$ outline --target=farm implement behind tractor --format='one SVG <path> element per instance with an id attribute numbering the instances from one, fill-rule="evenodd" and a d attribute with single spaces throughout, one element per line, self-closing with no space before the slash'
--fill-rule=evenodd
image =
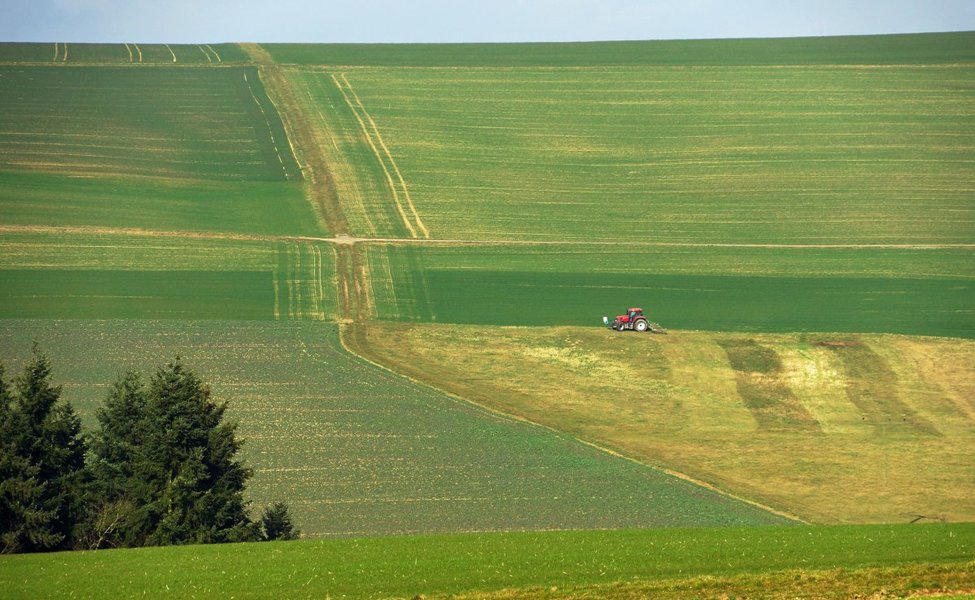
<path id="1" fill-rule="evenodd" d="M 658 324 L 651 322 L 644 316 L 642 308 L 629 308 L 626 314 L 617 316 L 611 323 L 608 317 L 604 316 L 603 321 L 606 326 L 617 331 L 632 330 L 640 332 L 666 333 L 666 330 Z"/>

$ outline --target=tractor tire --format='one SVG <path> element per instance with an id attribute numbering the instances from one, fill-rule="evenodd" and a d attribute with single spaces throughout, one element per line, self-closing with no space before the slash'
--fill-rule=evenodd
<path id="1" fill-rule="evenodd" d="M 648 327 L 648 321 L 640 319 L 635 323 L 634 328 L 639 332 L 643 332 L 647 331 Z"/>

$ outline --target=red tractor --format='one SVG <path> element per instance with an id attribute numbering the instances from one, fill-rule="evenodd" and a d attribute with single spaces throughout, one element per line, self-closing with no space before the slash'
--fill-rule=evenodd
<path id="1" fill-rule="evenodd" d="M 640 332 L 650 331 L 657 333 L 663 333 L 666 331 L 657 324 L 649 321 L 644 315 L 642 308 L 629 308 L 626 314 L 618 316 L 611 323 L 607 317 L 603 317 L 603 322 L 609 327 L 617 331 L 632 330 Z"/>

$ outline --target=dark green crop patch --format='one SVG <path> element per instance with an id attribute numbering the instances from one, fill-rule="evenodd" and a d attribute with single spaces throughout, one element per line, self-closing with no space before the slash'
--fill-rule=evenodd
<path id="1" fill-rule="evenodd" d="M 268 320 L 274 317 L 274 289 L 271 272 L 239 271 L 149 271 L 20 269 L 16 270 L 0 270 L 0 319 L 48 319 L 52 318 L 97 319 L 233 319 Z"/>

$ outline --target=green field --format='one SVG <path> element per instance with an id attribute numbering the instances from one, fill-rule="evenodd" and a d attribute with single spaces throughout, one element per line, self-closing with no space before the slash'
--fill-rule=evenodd
<path id="1" fill-rule="evenodd" d="M 329 540 L 321 542 L 275 542 L 272 547 L 260 544 L 158 548 L 0 557 L 0 584 L 10 598 L 113 597 L 164 596 L 180 598 L 218 595 L 239 598 L 287 597 L 292 598 L 410 598 L 471 593 L 472 597 L 554 598 L 723 597 L 748 588 L 750 597 L 794 598 L 799 597 L 836 598 L 865 597 L 878 593 L 899 598 L 909 593 L 968 590 L 975 580 L 971 559 L 975 548 L 975 527 L 964 525 L 753 528 L 523 533 Z"/>
<path id="2" fill-rule="evenodd" d="M 971 269 L 975 255 L 971 249 L 892 250 L 876 249 L 746 249 L 561 246 L 418 248 L 388 245 L 367 248 L 377 318 L 407 321 L 496 325 L 597 325 L 604 314 L 613 317 L 630 306 L 642 306 L 654 320 L 674 329 L 781 332 L 804 331 L 881 332 L 975 338 L 975 280 Z"/>
<path id="3" fill-rule="evenodd" d="M 179 233 L 163 235 L 157 232 L 65 231 L 43 229 L 0 234 L 0 281 L 7 282 L 0 290 L 0 318 L 63 319 L 67 318 L 204 319 L 286 320 L 290 319 L 331 320 L 338 318 L 339 308 L 335 290 L 334 254 L 327 244 L 295 241 L 281 242 Z"/>
<path id="4" fill-rule="evenodd" d="M 351 233 L 362 236 L 520 242 L 510 246 L 405 249 L 370 246 L 367 251 L 371 315 L 382 319 L 490 324 L 548 325 L 593 323 L 630 305 L 646 305 L 661 322 L 677 328 L 746 331 L 863 331 L 972 337 L 975 296 L 970 284 L 975 223 L 971 202 L 975 101 L 973 71 L 954 46 L 972 35 L 840 39 L 830 52 L 821 40 L 723 42 L 727 62 L 708 66 L 693 53 L 713 52 L 714 42 L 686 43 L 680 68 L 661 59 L 668 44 L 583 45 L 590 63 L 573 53 L 559 66 L 546 62 L 551 47 L 463 46 L 465 68 L 440 66 L 424 47 L 409 46 L 397 63 L 384 47 L 267 47 L 280 62 L 346 65 L 288 69 L 289 77 L 309 114 L 318 114 L 320 146 L 327 149 Z M 524 62 L 503 60 L 497 52 L 522 52 Z M 613 51 L 635 62 L 619 67 L 609 59 Z M 916 60 L 904 60 L 896 49 L 909 46 Z M 780 63 L 767 64 L 773 48 L 780 50 Z M 551 247 L 521 245 L 530 241 L 556 244 Z"/>
<path id="5" fill-rule="evenodd" d="M 284 64 L 346 66 L 452 66 L 456 67 L 515 66 L 521 67 L 634 66 L 780 65 L 921 64 L 963 63 L 975 60 L 971 32 L 929 34 L 777 39 L 638 41 L 629 42 L 492 44 L 263 44 L 277 62 Z"/>
<path id="6" fill-rule="evenodd" d="M 9 373 L 17 372 L 34 339 L 51 358 L 57 382 L 65 386 L 64 393 L 88 423 L 118 373 L 131 368 L 147 373 L 178 354 L 212 386 L 215 396 L 230 403 L 229 417 L 240 421 L 239 435 L 245 440 L 244 457 L 257 472 L 247 491 L 258 509 L 274 500 L 287 500 L 300 527 L 308 537 L 500 530 L 597 529 L 628 527 L 670 527 L 780 524 L 790 521 L 759 508 L 701 488 L 683 480 L 603 452 L 552 431 L 492 413 L 418 385 L 347 354 L 339 344 L 337 325 L 307 321 L 284 323 L 245 321 L 1 320 L 0 352 Z"/>
<path id="7" fill-rule="evenodd" d="M 97 64 L 101 65 L 122 64 L 180 64 L 215 65 L 248 62 L 248 57 L 237 44 L 143 44 L 131 43 L 121 44 L 69 43 L 60 42 L 56 43 L 0 43 L 0 63 Z"/>
<path id="8" fill-rule="evenodd" d="M 0 66 L 0 103 L 5 109 L 0 117 L 0 171 L 57 172 L 78 175 L 117 175 L 180 178 L 194 177 L 245 180 L 298 180 L 301 175 L 273 109 L 254 68 L 200 70 L 189 68 L 145 69 L 89 67 L 67 69 Z"/>
<path id="9" fill-rule="evenodd" d="M 285 235 L 321 235 L 323 230 L 310 204 L 304 197 L 300 171 L 276 113 L 254 68 L 208 69 L 172 69 L 0 67 L 0 106 L 5 107 L 0 116 L 0 223 L 6 226 L 108 227 Z"/>
<path id="10" fill-rule="evenodd" d="M 370 68 L 341 73 L 374 120 L 407 183 L 414 204 L 434 239 L 551 240 L 785 244 L 972 244 L 975 234 L 970 198 L 975 130 L 975 75 L 969 66 L 923 66 L 865 67 L 781 67 L 514 69 Z M 325 80 L 335 73 L 309 75 Z"/>
<path id="11" fill-rule="evenodd" d="M 255 511 L 283 498 L 307 537 L 388 536 L 282 545 L 147 550 L 0 559 L 0 585 L 15 596 L 56 596 L 113 578 L 119 595 L 360 596 L 502 592 L 500 597 L 549 597 L 568 587 L 580 596 L 737 595 L 735 590 L 850 590 L 848 596 L 900 590 L 972 589 L 972 527 L 745 527 L 786 523 L 788 513 L 819 523 L 971 519 L 972 347 L 975 330 L 975 32 L 946 34 L 764 40 L 496 45 L 0 44 L 0 361 L 14 374 L 37 339 L 87 425 L 112 380 L 125 369 L 148 371 L 180 354 L 230 407 L 255 476 L 248 490 Z M 672 330 L 670 336 L 619 336 L 596 325 L 633 304 Z M 588 531 L 414 538 L 403 535 L 547 529 Z M 414 377 L 409 380 L 353 355 L 346 348 Z"/>

